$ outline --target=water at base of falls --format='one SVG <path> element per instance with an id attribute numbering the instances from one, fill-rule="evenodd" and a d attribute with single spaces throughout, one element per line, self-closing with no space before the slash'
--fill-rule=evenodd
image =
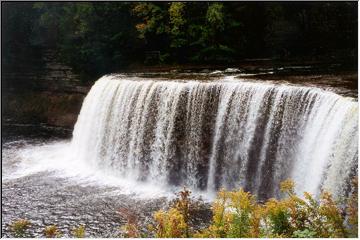
<path id="1" fill-rule="evenodd" d="M 317 194 L 323 187 L 336 195 L 341 195 L 346 192 L 350 177 L 357 175 L 358 123 L 358 106 L 356 102 L 333 93 L 314 88 L 246 82 L 228 78 L 215 81 L 169 81 L 119 77 L 120 76 L 104 76 L 96 82 L 85 99 L 73 133 L 70 151 L 73 161 L 106 174 L 144 182 L 151 182 L 159 186 L 185 186 L 203 191 L 211 192 L 223 187 L 230 189 L 242 187 L 255 194 L 261 199 L 279 195 L 279 182 L 289 178 L 295 179 L 298 193 L 305 191 Z"/>

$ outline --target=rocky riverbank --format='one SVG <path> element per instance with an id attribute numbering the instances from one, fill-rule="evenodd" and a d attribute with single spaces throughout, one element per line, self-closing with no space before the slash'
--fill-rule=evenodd
<path id="1" fill-rule="evenodd" d="M 8 94 L 3 99 L 3 119 L 8 122 L 27 123 L 45 123 L 51 125 L 72 128 L 76 122 L 78 114 L 80 110 L 82 102 L 85 96 L 84 94 L 68 93 L 40 92 L 30 92 L 25 94 Z"/>
<path id="2" fill-rule="evenodd" d="M 72 129 L 77 119 L 83 100 L 93 83 L 97 80 L 95 76 L 91 81 L 85 81 L 68 66 L 64 65 L 55 50 L 43 49 L 40 53 L 40 57 L 35 58 L 30 62 L 19 59 L 18 68 L 10 67 L 4 68 L 2 79 L 2 117 L 7 122 L 38 124 L 42 123 L 50 125 L 64 127 Z M 125 68 L 121 72 L 131 76 L 136 75 L 142 77 L 155 77 L 167 79 L 186 79 L 207 80 L 216 79 L 225 75 L 236 75 L 242 79 L 267 81 L 296 84 L 302 86 L 313 86 L 328 89 L 344 96 L 357 98 L 357 73 L 350 67 L 342 64 L 311 62 L 277 62 L 270 59 L 260 59 L 258 60 L 249 60 L 232 66 L 214 65 L 178 65 L 150 66 L 136 65 Z"/>
<path id="3" fill-rule="evenodd" d="M 90 84 L 82 82 L 80 76 L 74 73 L 72 69 L 59 61 L 57 54 L 54 50 L 41 50 L 41 57 L 33 57 L 31 62 L 18 59 L 18 68 L 8 67 L 4 68 L 2 79 L 2 116 L 5 121 L 21 123 L 43 123 L 51 125 L 72 128 L 76 121 L 83 100 L 90 88 Z"/>

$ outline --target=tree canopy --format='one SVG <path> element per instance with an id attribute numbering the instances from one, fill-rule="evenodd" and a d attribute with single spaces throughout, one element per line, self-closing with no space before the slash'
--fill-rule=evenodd
<path id="1" fill-rule="evenodd" d="M 23 55 L 40 48 L 51 47 L 58 50 L 62 60 L 80 73 L 90 75 L 98 75 L 119 70 L 131 64 L 226 64 L 239 62 L 244 59 L 255 58 L 289 59 L 294 58 L 317 59 L 348 59 L 355 61 L 357 54 L 357 2 L 183 2 L 23 2 L 5 2 L 2 7 L 3 51 L 3 64 L 13 64 Z M 152 62 L 147 53 L 153 51 L 158 52 L 158 59 Z"/>

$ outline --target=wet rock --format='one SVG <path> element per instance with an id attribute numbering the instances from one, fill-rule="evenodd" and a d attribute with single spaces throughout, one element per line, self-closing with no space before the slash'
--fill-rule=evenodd
<path id="1" fill-rule="evenodd" d="M 237 68 L 228 68 L 223 71 L 226 73 L 237 73 L 241 72 L 241 70 Z"/>
<path id="2" fill-rule="evenodd" d="M 210 75 L 219 75 L 223 73 L 222 71 L 218 70 L 211 72 Z"/>

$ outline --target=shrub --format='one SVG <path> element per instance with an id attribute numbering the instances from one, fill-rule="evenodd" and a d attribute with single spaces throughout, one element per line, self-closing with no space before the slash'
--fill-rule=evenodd
<path id="1" fill-rule="evenodd" d="M 159 238 L 181 238 L 185 237 L 212 238 L 268 238 L 272 237 L 301 238 L 330 238 L 358 237 L 358 200 L 357 177 L 353 181 L 352 191 L 346 202 L 346 206 L 335 200 L 331 194 L 323 190 L 318 200 L 305 191 L 303 199 L 295 194 L 293 181 L 287 180 L 281 183 L 280 187 L 284 197 L 280 199 L 270 199 L 263 203 L 258 203 L 252 194 L 241 189 L 237 191 L 230 191 L 220 190 L 212 206 L 212 220 L 209 226 L 195 231 L 193 226 L 196 222 L 196 215 L 200 209 L 199 205 L 200 201 L 196 201 L 190 197 L 191 193 L 187 188 L 180 192 L 178 198 L 173 201 L 169 209 L 155 212 L 154 216 L 155 226 L 149 226 L 150 235 Z M 124 237 L 138 238 L 143 237 L 140 233 L 137 215 L 128 209 L 123 208 L 118 211 L 128 222 L 122 227 Z M 25 237 L 26 231 L 31 224 L 29 220 L 19 219 L 10 225 L 12 231 L 16 237 Z M 61 234 L 55 224 L 44 228 L 44 235 L 48 238 L 60 237 Z M 80 226 L 72 230 L 72 236 L 79 238 L 85 237 L 85 226 Z"/>
<path id="2" fill-rule="evenodd" d="M 52 238 L 61 237 L 61 234 L 56 225 L 52 225 L 45 227 L 45 228 L 43 232 L 45 237 L 48 238 Z"/>
<path id="3" fill-rule="evenodd" d="M 311 231 L 308 229 L 304 229 L 306 230 L 298 230 L 294 231 L 293 235 L 291 236 L 294 238 L 314 238 L 316 236 L 316 232 Z"/>
<path id="4" fill-rule="evenodd" d="M 136 224 L 132 224 L 128 223 L 126 224 L 120 228 L 123 233 L 123 236 L 121 237 L 130 238 L 137 238 L 141 237 L 140 233 Z"/>
<path id="5" fill-rule="evenodd" d="M 347 217 L 347 223 L 348 227 L 347 234 L 351 237 L 357 238 L 358 236 L 358 179 L 359 178 L 355 177 L 352 182 L 352 192 L 350 196 L 347 201 L 346 213 Z"/>
<path id="6" fill-rule="evenodd" d="M 124 218 L 127 220 L 126 224 L 119 229 L 122 231 L 123 235 L 122 237 L 133 238 L 138 238 L 141 236 L 140 233 L 138 225 L 138 219 L 135 213 L 125 208 L 120 208 L 119 210 L 118 208 L 118 213 Z"/>
<path id="7" fill-rule="evenodd" d="M 294 187 L 294 182 L 290 180 L 286 180 L 279 185 L 284 195 L 283 199 L 270 199 L 263 204 L 257 203 L 255 197 L 241 189 L 237 191 L 230 191 L 220 190 L 212 206 L 213 217 L 210 226 L 195 233 L 189 230 L 189 219 L 191 219 L 191 215 L 189 210 L 191 205 L 190 196 L 190 192 L 184 190 L 180 195 L 180 199 L 177 200 L 175 206 L 166 211 L 160 211 L 155 214 L 155 219 L 158 224 L 156 228 L 152 229 L 157 237 L 181 237 L 232 238 L 287 237 L 287 238 L 296 237 L 302 238 L 309 237 L 319 237 L 324 238 L 333 237 L 340 238 L 357 236 L 357 210 L 357 185 L 354 189 L 347 202 L 346 213 L 340 207 L 340 203 L 334 200 L 330 193 L 323 191 L 319 199 L 315 199 L 311 194 L 304 192 L 304 198 L 299 197 L 295 194 Z"/>
<path id="8" fill-rule="evenodd" d="M 257 206 L 255 199 L 251 194 L 240 189 L 239 191 L 228 192 L 222 189 L 218 194 L 217 198 L 212 207 L 213 215 L 213 220 L 211 225 L 207 229 L 196 235 L 199 237 L 212 237 L 216 238 L 221 237 L 258 237 L 260 234 L 260 215 L 262 210 L 261 207 Z"/>
<path id="9" fill-rule="evenodd" d="M 292 228 L 290 221 L 291 221 L 290 216 L 291 218 L 290 212 L 287 206 L 285 201 L 279 201 L 275 199 L 271 199 L 266 202 L 265 206 L 266 212 L 265 210 L 265 215 L 262 217 L 268 218 L 270 225 L 271 231 L 270 231 L 273 235 L 270 237 L 286 237 L 290 235 L 291 235 L 293 229 Z"/>
<path id="10" fill-rule="evenodd" d="M 170 208 L 168 211 L 164 211 L 160 210 L 154 214 L 154 219 L 157 223 L 154 229 L 155 231 L 155 236 L 158 238 L 176 238 L 187 237 L 187 231 L 188 227 L 181 212 L 177 209 L 175 208 Z"/>
<path id="11" fill-rule="evenodd" d="M 86 234 L 85 227 L 86 226 L 82 225 L 78 227 L 73 229 L 72 231 L 72 235 L 76 238 L 84 238 Z"/>
<path id="12" fill-rule="evenodd" d="M 189 223 L 190 223 L 192 214 L 191 213 L 191 201 L 190 197 L 191 191 L 187 190 L 189 189 L 184 188 L 182 192 L 181 190 L 179 193 L 179 198 L 177 198 L 173 204 L 176 209 L 182 214 L 184 223 L 185 231 L 185 236 L 188 237 L 190 236 Z"/>
<path id="13" fill-rule="evenodd" d="M 31 223 L 29 220 L 24 219 L 20 219 L 15 221 L 10 225 L 11 232 L 12 231 L 14 233 L 15 237 L 21 237 L 21 238 L 25 237 L 26 233 L 26 230 L 30 227 Z"/>

